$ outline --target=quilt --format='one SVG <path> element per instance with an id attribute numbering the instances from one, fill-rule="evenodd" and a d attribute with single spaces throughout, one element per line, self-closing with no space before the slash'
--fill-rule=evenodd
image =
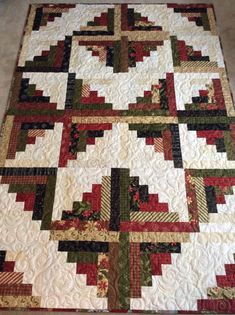
<path id="1" fill-rule="evenodd" d="M 106 311 L 168 313 L 235 313 L 235 113 L 216 25 L 213 6 L 209 4 L 184 5 L 180 4 L 95 4 L 37 4 L 30 7 L 12 85 L 8 106 L 1 133 L 0 168 L 0 308 L 5 309 L 92 311 Z"/>

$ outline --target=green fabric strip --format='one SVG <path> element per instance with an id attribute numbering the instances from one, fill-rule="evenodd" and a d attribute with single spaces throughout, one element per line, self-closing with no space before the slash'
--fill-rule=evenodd
<path id="1" fill-rule="evenodd" d="M 28 134 L 28 130 L 21 130 L 18 137 L 18 141 L 16 151 L 21 152 L 25 151 L 27 142 Z"/>
<path id="2" fill-rule="evenodd" d="M 193 124 L 194 123 L 211 124 L 226 123 L 235 122 L 235 117 L 216 116 L 215 116 L 212 116 L 208 117 L 178 117 L 179 124 L 180 123 L 189 123 Z"/>
<path id="3" fill-rule="evenodd" d="M 33 96 L 35 92 L 36 88 L 36 85 L 34 84 L 30 84 L 28 87 L 28 96 Z"/>
<path id="4" fill-rule="evenodd" d="M 99 110 L 108 109 L 112 109 L 112 104 L 110 103 L 106 103 L 102 104 L 96 103 L 98 104 L 78 104 L 80 105 L 76 106 L 76 109 L 81 110 Z"/>
<path id="5" fill-rule="evenodd" d="M 53 208 L 55 192 L 56 180 L 56 176 L 49 176 L 48 179 L 46 186 L 46 192 L 44 201 L 43 218 L 42 216 L 41 230 L 50 230 L 51 225 L 51 221 Z"/>
<path id="6" fill-rule="evenodd" d="M 99 23 L 94 21 L 88 21 L 87 24 L 87 26 L 99 26 Z"/>
<path id="7" fill-rule="evenodd" d="M 77 79 L 79 80 L 75 80 L 75 86 L 73 98 L 73 109 L 80 109 L 81 104 L 80 104 L 82 92 L 82 88 L 83 80 Z"/>
<path id="8" fill-rule="evenodd" d="M 185 109 L 188 110 L 204 110 L 202 109 L 204 108 L 202 108 L 200 103 L 193 103 L 191 104 L 185 104 Z M 204 109 L 205 110 L 206 110 L 206 108 Z"/>
<path id="9" fill-rule="evenodd" d="M 79 134 L 79 136 L 77 146 L 77 152 L 86 152 L 87 140 L 86 142 L 87 136 L 87 132 L 85 129 L 84 131 L 80 131 Z"/>
<path id="10" fill-rule="evenodd" d="M 231 133 L 230 131 L 224 131 L 224 141 L 227 154 L 228 161 L 229 160 L 235 160 L 235 152 L 234 147 L 232 142 Z"/>
<path id="11" fill-rule="evenodd" d="M 120 169 L 120 217 L 121 221 L 129 221 L 130 219 L 130 206 L 128 190 L 129 184 L 129 169 Z"/>
<path id="12" fill-rule="evenodd" d="M 130 307 L 130 256 L 129 251 L 130 253 L 129 233 L 125 232 L 124 232 L 120 234 L 119 245 L 120 250 L 119 253 L 118 265 L 119 269 L 119 281 L 118 285 L 119 289 L 119 298 L 120 308 L 123 309 L 129 309 Z"/>
<path id="13" fill-rule="evenodd" d="M 141 286 L 152 286 L 152 273 L 151 269 L 150 254 L 142 252 L 140 257 L 141 259 Z"/>
<path id="14" fill-rule="evenodd" d="M 114 73 L 116 73 L 120 72 L 120 41 L 116 41 L 114 44 L 113 61 L 113 65 Z"/>
<path id="15" fill-rule="evenodd" d="M 68 252 L 67 261 L 67 262 L 72 263 L 78 262 L 83 263 L 93 263 L 97 264 L 98 262 L 98 253 L 92 252 Z"/>
<path id="16" fill-rule="evenodd" d="M 192 176 L 201 177 L 211 176 L 220 177 L 226 177 L 235 176 L 235 169 L 200 169 L 202 170 L 196 169 L 187 169 Z"/>
<path id="17" fill-rule="evenodd" d="M 210 31 L 211 29 L 210 30 L 210 25 L 207 13 L 202 13 L 201 15 L 203 27 L 205 31 Z"/>
<path id="18" fill-rule="evenodd" d="M 136 20 L 140 20 L 141 18 L 141 14 L 137 12 L 134 12 L 134 17 Z"/>
<path id="19" fill-rule="evenodd" d="M 164 130 L 168 128 L 168 125 L 164 124 L 129 124 L 129 130 L 146 131 L 160 131 Z"/>
<path id="20" fill-rule="evenodd" d="M 57 46 L 52 46 L 51 45 L 50 50 L 48 57 L 48 60 L 46 64 L 48 65 L 46 66 L 50 66 L 53 67 L 56 55 L 56 50 L 58 49 Z M 45 63 L 45 61 L 43 64 L 44 67 Z"/>
<path id="21" fill-rule="evenodd" d="M 141 103 L 148 104 L 152 103 L 151 97 L 138 97 L 136 98 L 137 104 Z"/>
<path id="22" fill-rule="evenodd" d="M 109 32 L 113 32 L 114 30 L 114 9 L 108 9 L 108 23 L 107 28 Z"/>
<path id="23" fill-rule="evenodd" d="M 175 36 L 171 36 L 170 39 L 171 39 L 171 43 L 172 53 L 173 63 L 174 67 L 179 66 L 180 66 L 181 62 L 180 63 L 180 58 L 177 45 L 177 37 Z"/>
<path id="24" fill-rule="evenodd" d="M 32 116 L 34 115 L 38 116 L 45 115 L 45 116 L 50 115 L 57 116 L 61 116 L 63 115 L 65 111 L 63 110 L 57 110 L 51 109 L 53 110 L 47 109 L 28 109 L 26 110 L 22 109 L 18 109 L 10 108 L 7 114 L 10 115 L 28 116 Z"/>
<path id="25" fill-rule="evenodd" d="M 155 110 L 139 110 L 133 109 L 135 110 L 124 110 L 120 112 L 120 115 L 123 116 L 169 116 L 169 111 L 167 110 L 163 110 L 159 109 Z"/>
<path id="26" fill-rule="evenodd" d="M 9 185 L 9 187 L 8 192 L 11 193 L 15 193 L 20 192 L 24 193 L 35 192 L 36 190 L 36 185 L 34 184 L 13 184 L 15 183 Z"/>

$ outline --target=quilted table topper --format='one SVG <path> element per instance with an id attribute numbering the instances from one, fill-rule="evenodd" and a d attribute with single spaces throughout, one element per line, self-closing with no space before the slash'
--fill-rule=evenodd
<path id="1" fill-rule="evenodd" d="M 235 312 L 235 130 L 235 113 L 226 73 L 212 5 L 186 5 L 168 4 L 154 5 L 110 4 L 102 5 L 66 4 L 55 5 L 43 4 L 30 7 L 2 131 L 0 156 L 0 308 L 93 311 L 141 311 L 186 313 L 220 312 L 224 313 Z"/>

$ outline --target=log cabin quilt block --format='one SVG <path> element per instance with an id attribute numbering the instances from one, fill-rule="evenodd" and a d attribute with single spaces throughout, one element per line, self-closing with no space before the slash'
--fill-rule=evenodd
<path id="1" fill-rule="evenodd" d="M 0 156 L 0 308 L 5 309 L 92 311 L 105 311 L 169 313 L 235 313 L 235 113 L 216 27 L 213 6 L 209 4 L 164 4 L 154 5 L 114 4 L 96 5 L 74 4 L 37 4 L 30 7 L 2 130 Z"/>

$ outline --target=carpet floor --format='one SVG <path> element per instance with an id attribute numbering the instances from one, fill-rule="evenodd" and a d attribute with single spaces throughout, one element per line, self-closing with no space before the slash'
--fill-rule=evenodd
<path id="1" fill-rule="evenodd" d="M 202 313 L 206 312 L 235 313 L 235 195 L 235 114 L 212 4 L 93 4 L 35 4 L 30 6 L 1 135 L 0 160 L 0 309 L 68 311 L 93 311 Z"/>

